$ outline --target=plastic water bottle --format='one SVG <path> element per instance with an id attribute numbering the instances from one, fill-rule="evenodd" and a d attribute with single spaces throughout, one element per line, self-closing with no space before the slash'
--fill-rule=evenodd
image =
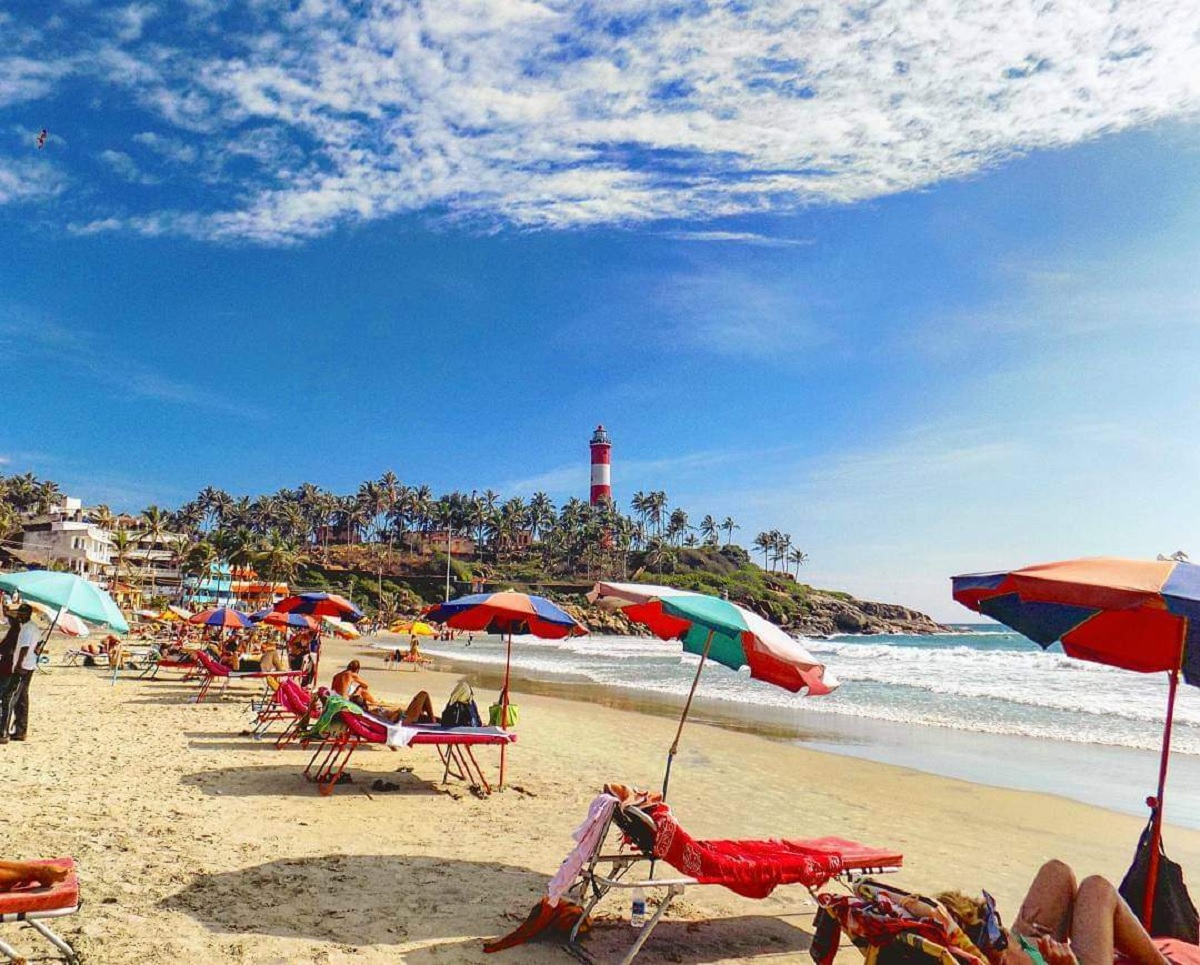
<path id="1" fill-rule="evenodd" d="M 644 891 L 639 887 L 633 889 L 632 894 L 631 916 L 630 921 L 631 926 L 636 929 L 642 929 L 646 922 L 646 901 Z"/>

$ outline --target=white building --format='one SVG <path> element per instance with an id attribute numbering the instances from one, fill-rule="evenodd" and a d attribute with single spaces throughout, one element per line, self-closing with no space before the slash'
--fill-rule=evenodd
<path id="1" fill-rule="evenodd" d="M 95 581 L 102 581 L 111 569 L 113 544 L 110 532 L 85 518 L 78 499 L 64 498 L 63 505 L 54 508 L 49 514 L 26 523 L 23 528 L 22 547 L 25 556 L 32 562 L 48 566 L 54 563 L 65 565 L 70 571 Z"/>

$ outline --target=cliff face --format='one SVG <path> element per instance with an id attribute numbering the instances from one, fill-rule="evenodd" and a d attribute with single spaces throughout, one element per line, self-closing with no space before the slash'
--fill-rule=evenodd
<path id="1" fill-rule="evenodd" d="M 925 614 L 899 605 L 857 600 L 813 591 L 808 596 L 809 612 L 789 622 L 787 630 L 807 635 L 855 634 L 927 634 L 950 632 L 950 628 L 941 625 Z"/>
<path id="2" fill-rule="evenodd" d="M 778 623 L 791 632 L 808 636 L 825 636 L 837 634 L 931 634 L 952 631 L 923 613 L 899 605 L 860 600 L 813 591 L 807 596 L 808 612 L 786 620 L 780 620 L 779 615 L 763 611 L 748 600 L 743 605 Z M 620 611 L 590 605 L 578 596 L 558 600 L 566 611 L 586 625 L 593 633 L 606 635 L 647 636 L 645 628 L 633 623 Z"/>

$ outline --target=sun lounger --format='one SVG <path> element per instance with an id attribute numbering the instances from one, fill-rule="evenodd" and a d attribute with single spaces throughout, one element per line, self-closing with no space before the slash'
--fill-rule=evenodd
<path id="1" fill-rule="evenodd" d="M 674 900 L 692 886 L 718 885 L 750 898 L 764 898 L 780 885 L 802 884 L 813 895 L 828 882 L 899 870 L 902 854 L 835 837 L 799 840 L 696 840 L 679 825 L 668 805 L 660 801 L 637 806 L 606 792 L 592 803 L 587 821 L 575 832 L 577 846 L 548 887 L 546 896 L 524 925 L 507 938 L 484 947 L 493 952 L 528 939 L 548 925 L 570 923 L 566 946 L 574 953 L 587 960 L 577 940 L 595 906 L 613 889 L 665 889 L 666 893 L 621 962 L 632 962 Z M 616 851 L 604 847 L 615 827 L 621 838 Z M 654 874 L 659 863 L 669 865 L 676 873 Z M 558 906 L 563 903 L 573 911 L 565 915 Z"/>
<path id="2" fill-rule="evenodd" d="M 443 782 L 451 776 L 478 787 L 485 794 L 491 794 L 492 788 L 474 754 L 475 748 L 487 746 L 499 747 L 516 741 L 516 733 L 496 727 L 470 727 L 444 728 L 439 725 L 392 725 L 365 714 L 355 714 L 343 711 L 337 715 L 336 727 L 317 748 L 304 772 L 307 779 L 316 783 L 321 795 L 330 795 L 342 776 L 354 751 L 362 744 L 374 744 L 392 747 L 431 746 L 435 748 L 444 767 Z"/>
<path id="3" fill-rule="evenodd" d="M 75 965 L 79 960 L 73 948 L 45 924 L 45 920 L 75 914 L 80 908 L 80 887 L 73 860 L 62 859 L 55 861 L 37 862 L 48 864 L 70 863 L 72 871 L 62 882 L 51 887 L 24 887 L 0 893 L 0 923 L 24 923 L 52 944 L 70 964 Z M 28 960 L 5 941 L 0 940 L 0 953 L 14 963 Z"/>
<path id="4" fill-rule="evenodd" d="M 220 680 L 222 684 L 220 692 L 222 695 L 230 680 L 251 680 L 264 681 L 264 694 L 267 688 L 265 681 L 272 678 L 279 680 L 284 679 L 299 679 L 305 675 L 306 671 L 256 671 L 246 672 L 234 671 L 217 661 L 209 654 L 203 651 L 197 651 L 195 656 L 198 664 L 204 674 L 200 682 L 200 687 L 195 699 L 196 704 L 202 702 L 215 682 Z"/>
<path id="5" fill-rule="evenodd" d="M 284 729 L 275 742 L 276 749 L 282 749 L 298 737 L 313 707 L 313 695 L 293 680 L 287 679 L 275 681 L 268 677 L 267 684 L 271 697 L 257 707 L 255 719 L 250 735 L 258 741 L 265 737 L 274 722 L 286 722 Z"/>

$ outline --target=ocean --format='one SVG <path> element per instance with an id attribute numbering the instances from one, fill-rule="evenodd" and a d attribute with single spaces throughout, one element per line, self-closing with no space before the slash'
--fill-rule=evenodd
<path id="1" fill-rule="evenodd" d="M 833 695 L 813 699 L 797 696 L 716 665 L 705 668 L 693 718 L 759 732 L 812 747 L 978 782 L 1053 793 L 1128 813 L 1145 814 L 1144 797 L 1154 790 L 1167 691 L 1165 674 L 1144 675 L 1075 660 L 1055 648 L 1049 652 L 1003 627 L 961 626 L 953 634 L 852 636 L 801 640 L 843 683 Z M 584 687 L 589 697 L 664 713 L 678 713 L 693 678 L 698 657 L 680 652 L 679 643 L 621 636 L 593 636 L 562 641 L 515 637 L 512 667 L 516 686 L 561 693 Z M 1168 822 L 1200 828 L 1200 690 L 1181 685 L 1177 701 L 1167 813 Z M 476 637 L 473 641 L 427 642 L 422 649 L 461 670 L 482 672 L 489 684 L 504 661 L 504 645 L 496 637 Z"/>

